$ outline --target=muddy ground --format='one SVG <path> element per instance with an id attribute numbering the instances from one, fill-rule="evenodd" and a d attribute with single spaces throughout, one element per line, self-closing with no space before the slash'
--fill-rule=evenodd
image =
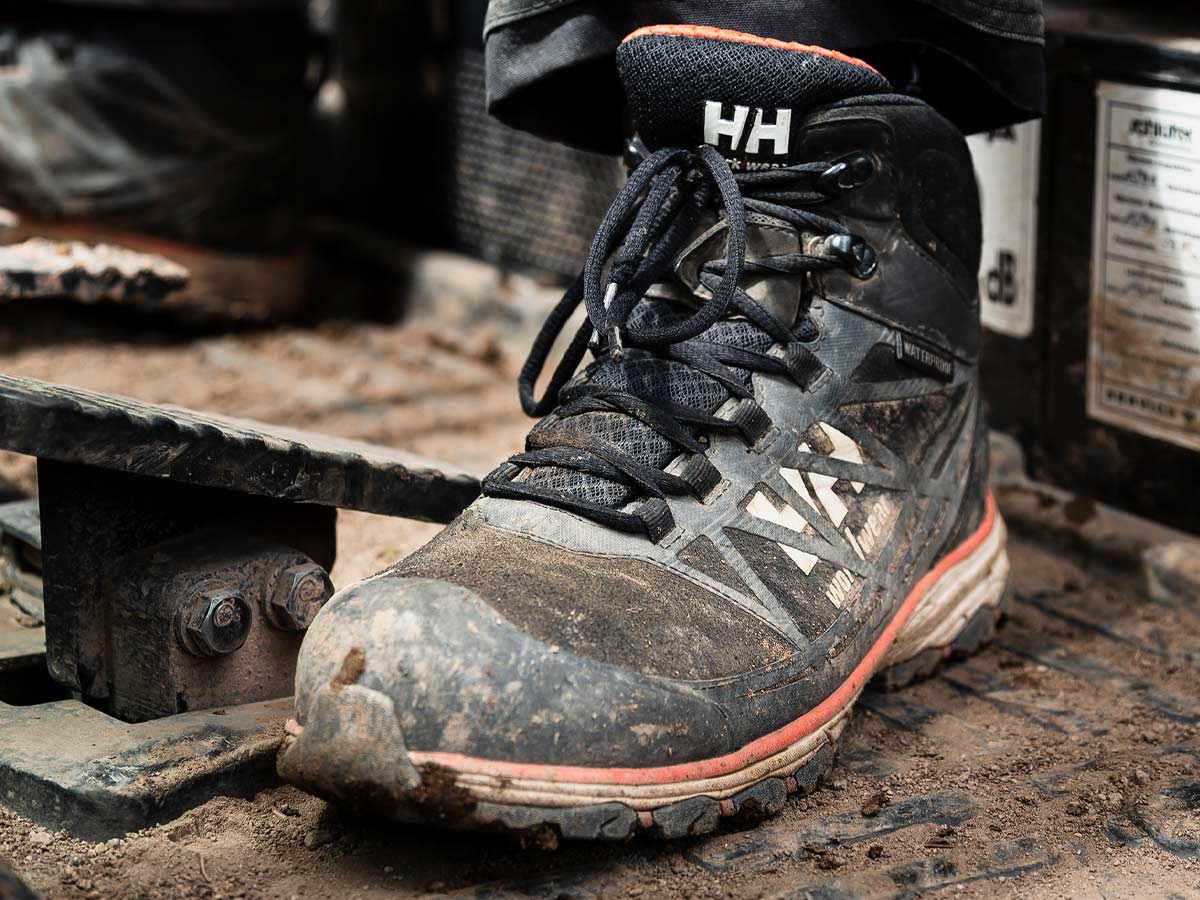
<path id="1" fill-rule="evenodd" d="M 728 828 L 709 838 L 673 843 L 639 839 L 622 846 L 564 846 L 553 852 L 523 848 L 507 838 L 457 834 L 364 821 L 286 787 L 271 787 L 252 799 L 220 798 L 168 824 L 100 845 L 49 832 L 0 808 L 0 856 L 47 898 L 373 898 L 386 896 L 799 898 L 1002 897 L 1200 897 L 1200 603 L 1182 598 L 1151 600 L 1136 569 L 1019 529 L 1011 542 L 1018 599 L 996 646 L 924 683 L 894 694 L 866 693 L 849 728 L 830 784 L 811 798 L 791 801 L 779 817 L 753 828 Z M 520 361 L 483 326 L 463 333 L 426 325 L 331 324 L 318 327 L 190 336 L 144 319 L 55 304 L 23 304 L 0 308 L 0 370 L 392 444 L 482 471 L 519 446 L 527 424 L 517 406 L 513 378 Z M 437 527 L 348 513 L 340 518 L 338 584 L 379 569 L 427 540 Z M 35 488 L 30 461 L 5 456 L 0 473 L 28 491 Z M 1028 508 L 1028 497 L 1008 497 L 1001 506 Z"/>

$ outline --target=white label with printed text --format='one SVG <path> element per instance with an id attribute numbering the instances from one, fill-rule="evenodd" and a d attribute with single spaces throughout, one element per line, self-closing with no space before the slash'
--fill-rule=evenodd
<path id="1" fill-rule="evenodd" d="M 968 142 L 978 177 L 983 225 L 983 245 L 979 278 L 982 323 L 994 332 L 1017 338 L 1027 338 L 1033 331 L 1040 143 L 1040 121 L 1033 121 L 995 131 L 970 136 Z"/>
<path id="2" fill-rule="evenodd" d="M 1200 451 L 1200 93 L 1100 82 L 1097 87 L 1097 136 L 1089 348 L 1087 372 L 1087 412 L 1092 418 Z"/>

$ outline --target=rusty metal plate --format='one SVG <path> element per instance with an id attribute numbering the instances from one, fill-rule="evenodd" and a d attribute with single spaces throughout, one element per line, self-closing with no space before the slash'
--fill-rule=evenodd
<path id="1" fill-rule="evenodd" d="M 429 521 L 448 522 L 478 495 L 478 479 L 451 466 L 387 447 L 253 421 L 171 407 L 14 376 L 0 375 L 0 448 L 47 459 L 251 494 Z"/>
<path id="2" fill-rule="evenodd" d="M 216 795 L 247 796 L 278 781 L 274 771 L 274 757 L 283 733 L 283 723 L 293 707 L 290 698 L 202 712 L 188 713 L 134 725 L 124 723 L 73 699 L 27 707 L 0 705 L 0 793 L 8 807 L 52 829 L 64 829 L 91 840 L 104 840 L 171 819 Z"/>

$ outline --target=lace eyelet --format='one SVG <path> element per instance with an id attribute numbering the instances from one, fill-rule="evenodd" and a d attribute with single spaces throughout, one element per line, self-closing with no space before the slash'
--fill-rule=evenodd
<path id="1" fill-rule="evenodd" d="M 639 166 L 649 157 L 650 153 L 642 140 L 639 136 L 634 136 L 627 139 L 624 146 L 623 159 L 627 172 L 631 172 Z"/>
<path id="2" fill-rule="evenodd" d="M 677 475 L 691 486 L 693 490 L 692 496 L 701 504 L 705 504 L 722 482 L 721 474 L 708 458 L 703 454 L 697 453 L 690 456 Z"/>
<path id="3" fill-rule="evenodd" d="M 669 506 L 665 500 L 657 498 L 651 498 L 644 501 L 633 515 L 642 520 L 647 535 L 654 543 L 659 544 L 675 530 L 675 521 Z"/>
<path id="4" fill-rule="evenodd" d="M 847 270 L 857 278 L 866 279 L 875 273 L 878 265 L 878 256 L 872 247 L 860 236 L 848 233 L 829 235 L 825 241 L 825 249 L 828 254 L 840 260 Z"/>
<path id="5" fill-rule="evenodd" d="M 792 379 L 802 390 L 807 391 L 820 381 L 829 370 L 819 358 L 801 342 L 798 341 L 783 348 L 782 358 Z"/>
<path id="6" fill-rule="evenodd" d="M 733 402 L 734 403 L 726 414 L 722 416 L 736 427 L 748 449 L 754 449 L 773 426 L 773 422 L 766 412 L 755 400 L 749 398 Z"/>
<path id="7" fill-rule="evenodd" d="M 792 329 L 792 335 L 795 341 L 802 344 L 812 344 L 818 342 L 824 334 L 824 328 L 822 324 L 810 315 L 804 319 L 804 330 L 796 329 Z"/>
<path id="8" fill-rule="evenodd" d="M 858 188 L 869 180 L 875 172 L 875 164 L 871 157 L 862 153 L 855 153 L 837 162 L 818 177 L 818 189 L 830 197 L 839 195 Z"/>

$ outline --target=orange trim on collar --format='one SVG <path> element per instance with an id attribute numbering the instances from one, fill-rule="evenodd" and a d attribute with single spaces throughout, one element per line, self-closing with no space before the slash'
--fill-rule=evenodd
<path id="1" fill-rule="evenodd" d="M 675 24 L 677 25 L 656 25 L 639 28 L 623 39 L 622 43 L 626 43 L 636 38 L 650 35 L 702 38 L 749 44 L 776 49 L 806 52 L 824 56 L 861 67 L 878 74 L 877 70 L 863 60 L 829 49 L 817 46 L 777 40 L 736 31 L 709 26 Z"/>

